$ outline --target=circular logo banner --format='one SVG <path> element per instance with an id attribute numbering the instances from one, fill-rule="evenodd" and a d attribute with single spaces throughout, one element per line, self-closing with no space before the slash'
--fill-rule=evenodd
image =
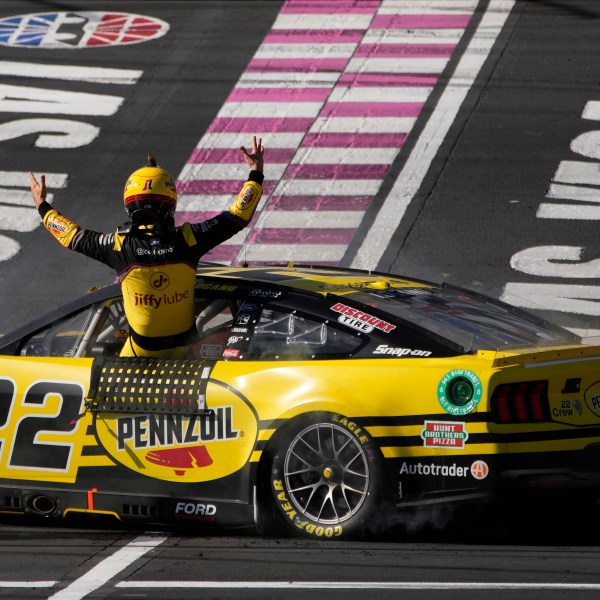
<path id="1" fill-rule="evenodd" d="M 14 16 L 0 19 L 0 45 L 15 47 L 51 49 L 74 49 L 124 45 L 139 43 L 158 38 L 166 34 L 169 29 L 168 23 L 156 18 L 136 14 L 113 12 L 78 11 L 76 12 L 47 12 Z"/>
<path id="2" fill-rule="evenodd" d="M 482 397 L 482 385 L 480 380 L 474 372 L 464 369 L 454 369 L 443 376 L 438 385 L 438 400 L 443 409 L 450 414 L 455 416 L 460 415 L 465 415 L 475 410 Z"/>
<path id="3" fill-rule="evenodd" d="M 476 460 L 471 466 L 470 470 L 473 477 L 478 480 L 484 480 L 488 475 L 490 470 L 488 465 L 485 461 L 481 460 Z"/>

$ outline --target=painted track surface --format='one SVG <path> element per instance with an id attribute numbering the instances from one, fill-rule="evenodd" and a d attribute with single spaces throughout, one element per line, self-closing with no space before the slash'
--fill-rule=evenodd
<path id="1" fill-rule="evenodd" d="M 600 252 L 597 233 L 599 192 L 598 167 L 598 68 L 589 57 L 600 52 L 598 33 L 600 6 L 594 2 L 517 2 L 499 39 L 445 144 L 442 157 L 437 157 L 379 265 L 382 269 L 445 280 L 504 299 L 516 305 L 535 310 L 585 334 L 597 335 L 600 325 L 598 256 Z"/>
<path id="2" fill-rule="evenodd" d="M 59 252 L 55 242 L 43 230 L 30 204 L 26 172 L 47 173 L 50 191 L 61 209 L 78 223 L 110 232 L 127 218 L 122 206 L 122 189 L 127 176 L 145 163 L 147 152 L 153 151 L 161 164 L 176 176 L 187 161 L 270 28 L 282 4 L 269 0 L 253 2 L 147 2 L 152 16 L 172 24 L 169 33 L 154 41 L 124 46 L 76 49 L 72 47 L 43 49 L 0 46 L 0 64 L 3 70 L 3 83 L 20 88 L 21 102 L 2 99 L 2 178 L 0 204 L 0 279 L 4 292 L 0 297 L 0 332 L 5 332 L 85 292 L 91 287 L 111 283 L 114 276 L 108 268 L 68 252 Z M 62 2 L 60 10 L 109 10 L 142 12 L 139 2 Z M 29 13 L 32 5 L 15 0 L 0 3 L 0 18 Z M 29 118 L 44 119 L 39 134 Z M 239 165 L 238 180 L 246 178 L 246 169 Z M 250 132 L 239 143 L 250 142 Z M 13 248 L 19 252 L 6 261 Z M 32 131 L 28 131 L 23 121 L 28 121 Z"/>
<path id="3" fill-rule="evenodd" d="M 72 528 L 3 522 L 0 531 L 0 554 L 4 567 L 0 581 L 0 598 L 53 598 L 57 599 L 150 597 L 163 599 L 202 598 L 269 600 L 279 598 L 302 599 L 319 593 L 331 598 L 378 599 L 440 600 L 444 598 L 545 600 L 558 598 L 571 600 L 596 598 L 600 589 L 597 568 L 598 551 L 589 538 L 573 535 L 568 526 L 577 520 L 571 515 L 554 515 L 552 527 L 536 533 L 522 529 L 519 538 L 498 538 L 487 528 L 487 535 L 475 529 L 472 518 L 459 530 L 442 535 L 432 530 L 411 537 L 370 542 L 321 543 L 305 540 L 257 539 L 251 535 L 214 535 L 208 531 L 151 531 L 121 530 L 109 524 Z"/>
<path id="4" fill-rule="evenodd" d="M 594 219 L 570 219 L 565 222 L 536 215 L 540 204 L 555 205 L 539 214 L 558 214 L 565 194 L 589 200 L 571 200 L 571 215 L 593 215 L 595 178 L 580 162 L 594 164 L 571 154 L 571 140 L 590 131 L 594 105 L 580 118 L 587 102 L 596 100 L 597 69 L 584 59 L 598 43 L 595 2 L 518 3 L 478 81 L 388 245 L 380 266 L 423 276 L 442 277 L 501 296 L 508 282 L 536 283 L 536 275 L 511 269 L 512 257 L 525 247 L 585 247 L 587 260 L 595 260 Z M 132 597 L 304 598 L 316 591 L 332 597 L 405 598 L 595 598 L 598 594 L 596 533 L 570 513 L 549 514 L 546 535 L 522 534 L 514 546 L 493 536 L 420 537 L 401 543 L 322 545 L 296 540 L 260 540 L 249 536 L 199 536 L 173 532 L 156 547 L 144 540 L 131 546 L 144 532 L 107 527 L 72 529 L 5 523 L 1 529 L 2 581 L 21 583 L 17 588 L 0 587 L 0 597 L 44 598 L 65 588 L 64 597 Z M 33 51 L 0 48 L 0 61 L 40 64 L 49 69 L 5 75 L 7 84 L 117 96 L 125 99 L 113 115 L 62 115 L 56 118 L 88 122 L 102 131 L 93 144 L 76 149 L 34 147 L 34 134 L 3 141 L 4 170 L 15 173 L 31 169 L 55 174 L 57 204 L 80 221 L 111 229 L 120 210 L 120 189 L 125 176 L 142 162 L 147 149 L 159 149 L 166 166 L 186 179 L 203 182 L 203 147 L 219 147 L 221 159 L 214 169 L 222 174 L 205 181 L 226 182 L 230 146 L 204 136 L 217 121 L 220 109 L 234 96 L 263 40 L 270 39 L 281 2 L 242 3 L 168 3 L 147 3 L 144 10 L 172 22 L 173 32 L 155 43 L 160 62 L 143 45 L 92 50 L 92 54 L 74 54 L 72 50 Z M 40 231 L 14 231 L 3 213 L 4 235 L 20 243 L 21 253 L 0 265 L 0 275 L 5 291 L 1 300 L 2 330 L 111 277 L 105 269 L 61 251 Z M 390 191 L 419 140 L 449 73 L 430 72 L 432 87 L 406 137 L 396 140 L 397 155 L 373 170 L 384 189 Z M 58 65 L 73 65 L 127 70 L 136 84 L 64 80 L 56 76 Z M 327 236 L 318 243 L 350 245 L 342 262 L 356 260 L 358 250 L 385 196 L 362 194 L 366 215 L 355 238 Z M 288 208 L 272 189 L 276 202 L 250 233 L 259 245 L 286 223 Z M 592 288 L 595 281 L 577 266 L 584 254 L 561 254 L 577 284 Z M 516 265 L 549 269 L 543 281 L 561 282 L 548 259 L 522 254 Z M 282 180 L 303 145 L 281 145 L 286 154 L 278 163 Z M 329 199 L 325 218 L 346 217 L 346 208 Z M 23 2 L 2 2 L 2 15 L 24 13 Z M 192 583 L 229 580 L 231 587 L 189 589 Z M 468 40 L 462 37 L 447 64 L 452 71 Z M 391 584 L 346 590 L 340 584 L 347 581 Z M 308 591 L 287 584 L 291 581 L 326 582 Z M 34 115 L 5 110 L 3 123 Z M 474 13 L 464 35 L 471 36 L 482 11 Z M 120 3 L 121 10 L 142 11 L 139 3 Z M 590 146 L 580 139 L 573 147 L 591 155 Z M 290 181 L 303 178 L 303 170 L 291 168 Z M 175 588 L 156 586 L 157 579 L 175 581 Z M 10 204 L 25 187 L 11 186 Z M 309 250 L 317 233 L 302 234 Z M 340 228 L 313 227 L 308 229 L 350 229 L 345 221 Z M 571 526 L 586 535 L 568 535 Z M 61 6 L 81 7 L 81 3 L 63 2 Z M 34 589 L 32 582 L 54 585 Z M 187 197 L 197 194 L 191 182 Z"/>
<path id="5" fill-rule="evenodd" d="M 0 138 L 5 148 L 0 195 L 0 279 L 6 292 L 0 299 L 0 333 L 113 278 L 107 268 L 78 257 L 61 254 L 48 236 L 39 236 L 39 219 L 29 204 L 25 171 L 46 172 L 60 208 L 80 223 L 111 231 L 120 212 L 120 184 L 150 148 L 164 158 L 163 164 L 180 177 L 180 218 L 203 218 L 225 207 L 244 173 L 237 160 L 237 146 L 256 133 L 263 136 L 268 147 L 266 195 L 252 226 L 206 257 L 227 262 L 318 262 L 384 270 L 457 283 L 549 315 L 583 334 L 600 333 L 600 288 L 597 275 L 598 135 L 593 128 L 600 112 L 595 93 L 597 75 L 589 58 L 598 44 L 596 3 L 585 0 L 557 3 L 457 0 L 376 0 L 318 3 L 291 0 L 285 3 L 171 2 L 168 8 L 153 4 L 153 15 L 174 23 L 171 33 L 153 41 L 156 53 L 145 52 L 143 43 L 122 48 L 36 50 L 0 47 L 0 62 L 4 76 Z M 18 14 L 20 2 L 4 2 L 3 15 Z M 50 257 L 56 268 L 45 269 L 39 258 Z"/>
<path id="6" fill-rule="evenodd" d="M 267 177 L 262 208 L 250 227 L 207 255 L 205 259 L 227 262 L 286 262 L 339 264 L 353 241 L 360 244 L 366 214 L 396 175 L 391 167 L 407 159 L 401 154 L 405 143 L 436 102 L 457 57 L 464 55 L 469 63 L 462 76 L 474 78 L 479 68 L 476 53 L 485 56 L 485 48 L 464 49 L 483 15 L 482 30 L 492 44 L 513 4 L 506 0 L 495 0 L 489 8 L 473 0 L 445 0 L 433 3 L 411 0 L 340 1 L 321 3 L 290 0 L 282 5 L 267 4 L 269 11 L 259 13 L 260 4 L 244 4 L 236 22 L 269 15 L 243 48 L 251 57 L 237 79 L 223 80 L 202 69 L 213 57 L 192 52 L 174 36 L 161 38 L 158 66 L 148 54 L 135 48 L 111 57 L 119 67 L 94 75 L 51 64 L 45 73 L 42 64 L 30 63 L 21 70 L 11 61 L 4 71 L 19 83 L 24 76 L 71 81 L 66 86 L 99 81 L 116 87 L 121 95 L 51 90 L 50 102 L 42 104 L 43 88 L 30 88 L 22 97 L 34 102 L 4 102 L 4 110 L 70 111 L 93 122 L 68 121 L 102 131 L 91 147 L 80 140 L 81 150 L 73 150 L 64 139 L 36 140 L 35 145 L 60 150 L 53 156 L 31 149 L 28 136 L 7 132 L 19 141 L 13 163 L 29 165 L 4 172 L 11 187 L 4 192 L 4 229 L 13 229 L 12 236 L 5 236 L 3 269 L 6 285 L 31 289 L 31 299 L 26 309 L 10 295 L 2 300 L 11 324 L 22 322 L 25 309 L 35 313 L 44 307 L 35 273 L 38 256 L 51 252 L 49 240 L 39 240 L 28 233 L 40 227 L 38 217 L 28 203 L 22 173 L 29 168 L 49 172 L 49 182 L 65 213 L 84 224 L 109 230 L 109 216 L 118 210 L 118 189 L 113 178 L 97 176 L 115 169 L 121 159 L 131 165 L 131 144 L 156 147 L 176 165 L 185 146 L 194 145 L 179 176 L 179 220 L 201 220 L 227 207 L 240 182 L 239 146 L 242 135 L 261 134 L 267 146 Z M 392 199 L 394 218 L 384 218 L 386 232 L 371 231 L 356 258 L 357 266 L 374 269 L 392 234 L 395 216 L 409 199 Z M 74 258 L 57 258 L 66 263 L 76 286 L 107 281 L 106 269 Z M 55 304 L 73 296 L 71 284 L 48 277 L 44 280 L 45 298 Z M 220 27 L 217 37 L 220 47 L 238 49 L 235 28 Z M 219 109 L 217 102 L 196 109 L 187 98 L 220 98 L 227 83 L 232 89 Z M 450 95 L 450 111 L 458 112 L 465 83 L 461 80 Z M 53 48 L 44 54 L 57 61 L 74 52 Z M 212 19 L 227 14 L 222 3 L 213 3 Z M 156 11 L 158 17 L 180 14 L 178 10 Z M 175 5 L 185 15 L 192 3 Z M 206 129 L 199 141 L 189 134 Z M 183 36 L 190 24 L 180 18 Z M 164 131 L 164 123 L 176 124 L 172 131 Z M 190 83 L 188 73 L 200 73 Z M 126 69 L 134 59 L 137 69 Z M 29 250 L 41 244 L 41 253 Z M 61 156 L 66 163 L 54 167 Z M 140 113 L 150 118 L 140 123 Z"/>
<path id="7" fill-rule="evenodd" d="M 439 3 L 435 7 L 421 2 L 356 2 L 345 0 L 310 3 L 292 0 L 285 3 L 268 33 L 180 175 L 182 220 L 197 221 L 214 215 L 206 209 L 225 210 L 239 180 L 238 153 L 235 145 L 242 132 L 261 132 L 268 147 L 269 174 L 259 218 L 240 235 L 211 252 L 206 259 L 228 262 L 294 261 L 304 263 L 338 264 L 387 174 L 473 18 L 477 2 L 467 0 Z"/>

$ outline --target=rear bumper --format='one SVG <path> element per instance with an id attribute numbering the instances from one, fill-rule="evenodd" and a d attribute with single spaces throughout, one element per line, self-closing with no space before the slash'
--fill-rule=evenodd
<path id="1" fill-rule="evenodd" d="M 470 506 L 494 503 L 508 507 L 515 506 L 549 504 L 567 506 L 594 506 L 600 504 L 600 459 L 596 459 L 599 450 L 595 447 L 581 451 L 530 453 L 512 453 L 493 455 L 459 455 L 428 457 L 413 457 L 391 461 L 389 474 L 395 479 L 396 503 L 398 510 L 407 510 L 440 506 Z"/>
<path id="2" fill-rule="evenodd" d="M 502 501 L 509 504 L 536 504 L 540 503 L 576 506 L 590 506 L 597 505 L 600 500 L 600 473 L 581 471 L 574 469 L 517 469 L 504 472 L 500 478 L 496 496 Z"/>
<path id="3" fill-rule="evenodd" d="M 62 489 L 38 487 L 34 488 L 5 487 L 0 485 L 0 514 L 22 514 L 41 517 L 58 517 L 103 515 L 112 517 L 119 521 L 130 523 L 140 522 L 161 524 L 176 523 L 203 526 L 248 527 L 254 525 L 254 506 L 246 503 L 209 500 L 198 498 L 177 498 L 160 496 L 128 495 L 105 493 L 94 490 Z"/>

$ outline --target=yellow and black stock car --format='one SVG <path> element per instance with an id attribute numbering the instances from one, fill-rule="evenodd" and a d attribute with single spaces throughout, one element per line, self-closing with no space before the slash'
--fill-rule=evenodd
<path id="1" fill-rule="evenodd" d="M 278 267 L 243 268 L 201 265 L 195 289 L 198 338 L 183 360 L 122 358 L 118 355 L 128 333 L 119 286 L 102 288 L 3 338 L 0 345 L 0 512 L 62 517 L 84 513 L 111 515 L 123 521 L 174 522 L 253 527 L 275 536 L 295 533 L 314 538 L 341 538 L 383 529 L 401 511 L 437 506 L 518 501 L 560 492 L 562 499 L 597 503 L 600 480 L 600 347 L 588 346 L 570 332 L 494 300 L 451 287 L 389 275 L 330 268 Z M 168 288 L 158 293 L 169 301 Z"/>

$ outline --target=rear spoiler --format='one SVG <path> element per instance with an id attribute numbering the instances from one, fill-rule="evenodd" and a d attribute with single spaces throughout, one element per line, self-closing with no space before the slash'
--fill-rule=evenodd
<path id="1" fill-rule="evenodd" d="M 543 348 L 533 351 L 526 351 L 521 353 L 508 351 L 497 351 L 494 356 L 493 367 L 522 366 L 539 365 L 542 363 L 550 363 L 571 362 L 596 358 L 600 359 L 600 346 L 591 346 L 579 345 L 577 346 L 554 348 Z"/>

